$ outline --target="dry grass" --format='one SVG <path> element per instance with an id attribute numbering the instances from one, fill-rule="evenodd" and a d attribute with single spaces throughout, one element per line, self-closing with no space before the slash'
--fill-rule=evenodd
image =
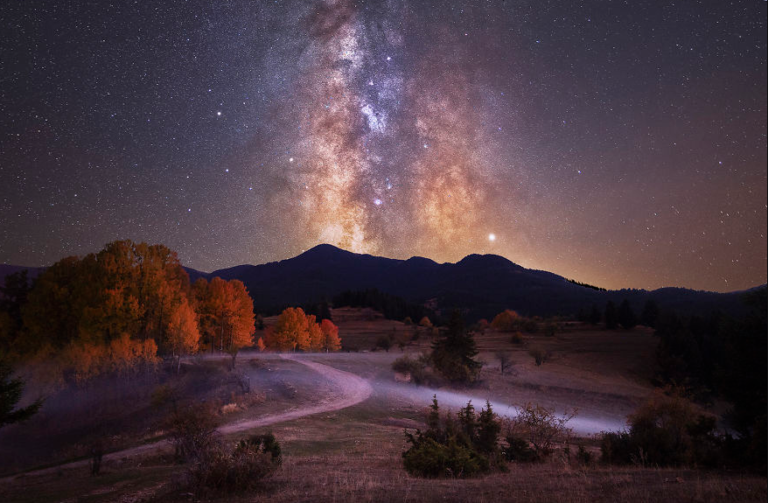
<path id="1" fill-rule="evenodd" d="M 428 480 L 411 477 L 403 470 L 401 454 L 406 447 L 403 429 L 420 426 L 427 401 L 419 395 L 410 397 L 400 391 L 416 388 L 394 384 L 390 363 L 402 353 L 396 348 L 388 352 L 317 355 L 312 359 L 375 381 L 373 398 L 348 409 L 306 417 L 270 428 L 283 446 L 284 464 L 259 492 L 221 497 L 221 501 L 318 502 L 434 502 L 650 502 L 765 502 L 767 497 L 766 477 L 739 473 L 631 467 L 580 466 L 562 460 L 533 465 L 510 465 L 509 471 L 468 480 L 454 479 Z M 511 344 L 511 335 L 490 331 L 478 338 L 482 359 L 487 362 L 481 388 L 466 389 L 463 393 L 484 394 L 505 403 L 539 402 L 551 405 L 576 406 L 598 414 L 620 417 L 651 390 L 645 379 L 656 340 L 643 330 L 611 332 L 575 325 L 553 337 L 527 334 L 525 346 Z M 147 458 L 107 462 L 101 477 L 89 477 L 86 467 L 0 482 L 0 501 L 18 502 L 57 501 L 186 502 L 198 500 L 176 485 L 185 467 L 171 465 L 170 452 Z M 246 410 L 233 411 L 227 418 L 247 417 L 316 401 L 336 391 L 303 366 L 265 353 L 252 364 L 247 354 L 240 361 L 243 368 L 253 368 L 253 390 L 266 395 L 266 402 L 253 404 Z M 350 317 L 339 323 L 342 335 L 358 339 L 362 346 L 399 323 Z M 525 347 L 536 343 L 553 352 L 554 359 L 536 368 Z M 512 353 L 513 367 L 511 373 L 501 377 L 493 353 L 501 348 Z M 405 352 L 412 354 L 429 347 L 430 339 L 424 336 Z M 226 443 L 244 437 L 246 433 L 224 437 Z"/>

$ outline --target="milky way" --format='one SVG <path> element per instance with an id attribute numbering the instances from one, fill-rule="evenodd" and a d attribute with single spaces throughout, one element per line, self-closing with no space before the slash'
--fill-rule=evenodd
<path id="1" fill-rule="evenodd" d="M 203 270 L 285 259 L 324 241 L 357 252 L 401 258 L 417 255 L 452 262 L 472 253 L 495 253 L 526 266 L 609 288 L 679 286 L 728 292 L 765 283 L 768 274 L 766 164 L 766 2 L 618 2 L 337 0 L 258 2 L 249 1 L 67 2 L 41 0 L 37 2 L 4 2 L 0 15 L 0 263 L 47 265 L 65 256 L 93 252 L 114 239 L 161 242 L 177 250 L 186 265 Z"/>

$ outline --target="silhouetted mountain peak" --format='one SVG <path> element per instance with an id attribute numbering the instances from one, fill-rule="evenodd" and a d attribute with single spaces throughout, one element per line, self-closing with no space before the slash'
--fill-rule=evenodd
<path id="1" fill-rule="evenodd" d="M 488 268 L 498 267 L 513 268 L 522 270 L 525 269 L 504 257 L 491 254 L 480 255 L 482 254 L 469 254 L 456 264 L 461 266 L 482 267 L 490 267 Z"/>
<path id="2" fill-rule="evenodd" d="M 310 258 L 315 260 L 320 259 L 320 260 L 334 258 L 348 257 L 356 255 L 352 252 L 339 248 L 330 244 L 319 244 L 297 256 L 296 258 Z"/>

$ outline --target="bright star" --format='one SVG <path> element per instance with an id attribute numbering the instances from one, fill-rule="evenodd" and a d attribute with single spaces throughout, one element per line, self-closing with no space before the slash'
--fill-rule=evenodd
<path id="1" fill-rule="evenodd" d="M 493 242 L 497 239 L 496 238 L 495 234 L 491 233 L 488 236 L 488 240 L 492 242 Z"/>

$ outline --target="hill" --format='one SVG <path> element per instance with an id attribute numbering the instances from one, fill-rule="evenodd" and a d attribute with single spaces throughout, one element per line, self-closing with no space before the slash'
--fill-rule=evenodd
<path id="1" fill-rule="evenodd" d="M 683 288 L 664 288 L 652 291 L 630 289 L 602 291 L 574 283 L 561 276 L 549 272 L 524 268 L 501 256 L 472 254 L 456 263 L 438 263 L 426 258 L 418 257 L 402 260 L 353 253 L 323 243 L 293 258 L 259 265 L 242 265 L 206 273 L 186 267 L 192 282 L 199 278 L 241 279 L 249 291 L 257 311 L 272 312 L 285 306 L 308 304 L 331 299 L 342 291 L 374 289 L 400 297 L 411 303 L 422 304 L 427 303 L 439 310 L 457 307 L 466 311 L 468 319 L 490 318 L 504 309 L 513 309 L 525 315 L 575 315 L 580 309 L 589 310 L 594 304 L 602 309 L 609 300 L 619 303 L 626 298 L 638 313 L 648 299 L 654 299 L 660 306 L 686 314 L 707 314 L 717 309 L 738 315 L 741 311 L 741 292 L 721 293 L 690 290 Z M 0 265 L 0 278 L 24 268 Z M 45 268 L 31 268 L 32 278 Z"/>

